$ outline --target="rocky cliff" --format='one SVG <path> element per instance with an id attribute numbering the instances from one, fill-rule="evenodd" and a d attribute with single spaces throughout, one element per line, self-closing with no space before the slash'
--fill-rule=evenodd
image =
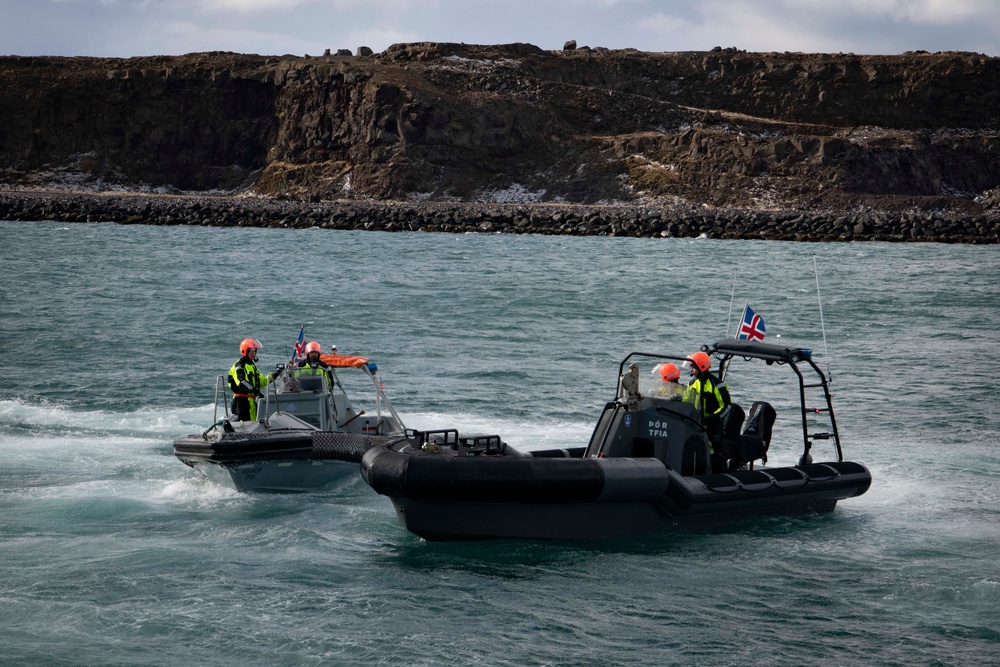
<path id="1" fill-rule="evenodd" d="M 895 56 L 745 52 L 732 49 L 678 53 L 569 49 L 547 52 L 530 45 L 405 44 L 366 56 L 268 57 L 222 53 L 124 59 L 5 57 L 0 59 L 0 178 L 5 188 L 54 187 L 240 192 L 272 198 L 503 202 L 508 201 L 815 210 L 952 210 L 973 216 L 996 208 L 1000 192 L 1000 59 L 972 53 L 911 53 Z"/>

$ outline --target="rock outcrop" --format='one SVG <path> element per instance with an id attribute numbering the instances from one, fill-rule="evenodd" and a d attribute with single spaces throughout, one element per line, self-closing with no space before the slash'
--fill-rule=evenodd
<path id="1" fill-rule="evenodd" d="M 364 48 L 320 57 L 271 57 L 218 53 L 124 59 L 0 57 L 0 186 L 10 189 L 49 187 L 233 193 L 309 201 L 342 199 L 462 202 L 511 202 L 737 208 L 747 210 L 942 211 L 968 216 L 989 215 L 1000 198 L 1000 59 L 969 53 L 911 53 L 895 56 L 745 52 L 732 49 L 678 53 L 651 53 L 578 47 L 549 52 L 527 44 L 492 46 L 423 43 L 396 45 L 377 55 Z"/>

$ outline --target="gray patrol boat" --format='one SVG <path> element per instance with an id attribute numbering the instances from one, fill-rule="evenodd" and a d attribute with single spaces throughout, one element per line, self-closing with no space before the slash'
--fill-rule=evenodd
<path id="1" fill-rule="evenodd" d="M 282 368 L 259 402 L 260 418 L 255 421 L 240 421 L 230 413 L 226 376 L 216 378 L 214 424 L 203 432 L 185 436 L 174 442 L 174 454 L 181 461 L 216 482 L 240 491 L 301 492 L 317 490 L 358 471 L 358 465 L 364 453 L 376 445 L 400 441 L 405 431 L 405 426 L 383 391 L 376 364 L 363 357 L 327 354 L 320 357 L 330 370 L 322 374 L 313 374 L 292 366 Z M 223 417 L 219 417 L 219 404 L 223 405 Z"/>

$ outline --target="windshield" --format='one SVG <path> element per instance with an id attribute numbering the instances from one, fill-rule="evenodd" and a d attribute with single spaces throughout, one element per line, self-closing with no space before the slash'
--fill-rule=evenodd
<path id="1" fill-rule="evenodd" d="M 358 410 L 364 410 L 372 412 L 376 411 L 375 388 L 371 376 L 359 368 L 338 368 L 331 371 L 335 380 L 332 393 L 337 394 L 346 393 L 353 407 Z"/>

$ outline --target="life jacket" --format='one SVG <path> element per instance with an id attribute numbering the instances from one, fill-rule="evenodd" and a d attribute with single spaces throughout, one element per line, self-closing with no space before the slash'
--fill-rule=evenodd
<path id="1" fill-rule="evenodd" d="M 671 397 L 677 394 L 681 394 L 684 392 L 684 388 L 676 382 L 672 381 L 662 382 L 660 386 L 656 390 L 657 396 L 666 398 Z"/>
<path id="2" fill-rule="evenodd" d="M 293 377 L 303 377 L 320 376 L 324 378 L 325 387 L 329 388 L 332 383 L 329 366 L 321 361 L 312 363 L 305 360 L 301 360 L 293 372 Z"/>
<path id="3" fill-rule="evenodd" d="M 262 375 L 253 362 L 246 357 L 242 357 L 230 368 L 228 379 L 230 389 L 236 397 L 253 397 L 254 392 L 259 392 L 268 382 L 267 377 Z"/>
<path id="4" fill-rule="evenodd" d="M 684 394 L 684 400 L 701 405 L 705 417 L 718 415 L 731 405 L 731 398 L 727 386 L 709 372 L 704 372 L 689 384 Z"/>
<path id="5" fill-rule="evenodd" d="M 323 375 L 327 373 L 329 368 L 326 364 L 321 361 L 318 361 L 313 363 L 303 360 L 299 362 L 297 367 L 294 372 L 295 375 Z"/>

